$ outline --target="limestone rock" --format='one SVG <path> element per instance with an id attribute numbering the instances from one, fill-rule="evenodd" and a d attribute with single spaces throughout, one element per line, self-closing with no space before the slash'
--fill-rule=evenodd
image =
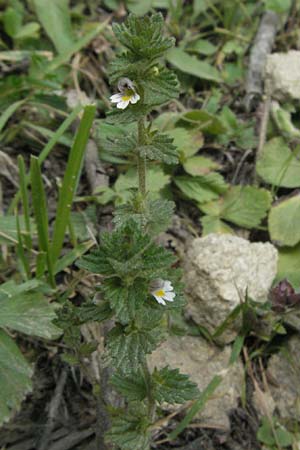
<path id="1" fill-rule="evenodd" d="M 203 411 L 196 416 L 196 419 L 201 421 L 201 423 L 207 425 L 227 431 L 230 429 L 230 425 L 228 413 L 237 406 L 237 401 L 241 394 L 243 383 L 243 365 L 239 360 L 232 366 L 226 372 L 231 351 L 229 347 L 220 350 L 219 348 L 210 344 L 204 339 L 200 337 L 188 336 L 172 336 L 157 349 L 149 358 L 149 365 L 152 370 L 155 366 L 161 368 L 168 365 L 171 368 L 178 368 L 181 373 L 189 375 L 192 381 L 196 382 L 200 391 L 204 390 L 215 375 L 222 373 L 224 377 L 221 383 L 216 390 L 212 398 L 207 402 Z M 167 405 L 169 410 L 173 410 L 175 405 Z"/>
<path id="2" fill-rule="evenodd" d="M 299 75 L 300 71 L 300 51 L 291 50 L 286 53 L 274 53 L 268 56 L 265 71 L 265 82 L 269 89 L 270 88 L 272 97 L 277 99 L 286 101 L 290 99 L 300 100 L 300 79 Z"/>
<path id="3" fill-rule="evenodd" d="M 290 339 L 284 350 L 272 356 L 269 361 L 268 367 L 268 371 L 276 382 L 276 386 L 270 383 L 269 385 L 270 391 L 275 402 L 277 410 L 281 419 L 300 421 L 300 386 L 299 382 L 300 376 L 300 338 L 298 334 Z"/>
<path id="4" fill-rule="evenodd" d="M 252 243 L 237 236 L 222 234 L 210 234 L 205 237 L 194 239 L 188 248 L 185 263 L 185 273 L 184 280 L 186 287 L 186 292 L 188 300 L 187 312 L 195 322 L 206 327 L 212 333 L 225 320 L 233 309 L 244 300 L 247 292 L 249 297 L 254 300 L 260 302 L 266 301 L 269 289 L 277 271 L 277 250 L 271 243 Z M 237 322 L 221 336 L 223 342 L 228 343 L 236 337 Z"/>

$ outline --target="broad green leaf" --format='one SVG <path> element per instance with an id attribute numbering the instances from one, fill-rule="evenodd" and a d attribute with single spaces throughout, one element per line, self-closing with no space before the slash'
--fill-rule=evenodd
<path id="1" fill-rule="evenodd" d="M 183 176 L 175 177 L 174 181 L 176 185 L 184 194 L 188 198 L 196 201 L 200 204 L 213 200 L 218 198 L 220 194 L 224 193 L 228 187 L 221 175 L 215 172 L 212 172 L 206 175 L 192 177 L 190 176 Z"/>
<path id="2" fill-rule="evenodd" d="M 129 11 L 133 13 L 138 16 L 142 16 L 146 14 L 151 9 L 152 5 L 152 0 L 127 0 L 126 5 Z"/>
<path id="3" fill-rule="evenodd" d="M 177 148 L 179 152 L 181 162 L 185 161 L 189 157 L 195 155 L 203 145 L 204 141 L 203 135 L 200 131 L 191 129 L 191 130 L 181 127 L 177 127 L 172 130 L 168 130 L 167 134 L 174 139 L 173 143 Z"/>
<path id="4" fill-rule="evenodd" d="M 16 37 L 15 36 L 21 28 L 22 26 L 23 16 L 23 12 L 18 8 L 14 8 L 10 6 L 9 8 L 8 6 L 2 16 L 5 32 L 12 38 Z"/>
<path id="5" fill-rule="evenodd" d="M 159 370 L 155 369 L 152 375 L 153 395 L 156 401 L 160 403 L 166 402 L 171 404 L 178 403 L 183 403 L 189 400 L 195 400 L 199 396 L 199 392 L 196 384 L 190 381 L 188 375 L 181 374 L 178 369 L 172 369 L 165 367 Z"/>
<path id="6" fill-rule="evenodd" d="M 283 14 L 290 10 L 292 2 L 292 0 L 264 0 L 265 8 L 267 10 L 271 10 L 277 13 L 278 14 Z"/>
<path id="7" fill-rule="evenodd" d="M 225 194 L 222 198 L 215 202 L 200 205 L 200 209 L 206 214 L 219 217 L 242 227 L 249 228 L 257 227 L 265 216 L 271 205 L 271 195 L 269 191 L 251 186 L 232 186 Z"/>
<path id="8" fill-rule="evenodd" d="M 276 137 L 267 142 L 263 148 L 261 154 L 260 154 L 256 164 L 256 170 L 259 176 L 265 181 L 276 186 L 291 188 L 300 187 L 300 179 L 299 172 L 300 174 L 299 148 L 293 153 L 286 144 L 283 138 L 279 137 Z"/>
<path id="9" fill-rule="evenodd" d="M 163 339 L 163 331 L 161 326 L 153 326 L 153 323 L 148 326 L 146 322 L 143 327 L 141 326 L 131 330 L 131 331 L 120 325 L 115 326 L 109 333 L 107 337 L 107 348 L 109 357 L 114 367 L 121 370 L 126 373 L 136 372 L 144 362 L 147 354 L 151 353 Z"/>
<path id="10" fill-rule="evenodd" d="M 232 228 L 224 222 L 218 217 L 209 215 L 206 215 L 201 218 L 202 231 L 202 235 L 205 236 L 211 233 L 229 234 L 233 234 L 234 232 Z"/>
<path id="11" fill-rule="evenodd" d="M 294 287 L 294 288 L 298 289 L 300 284 L 300 244 L 294 247 L 286 247 L 278 249 L 278 257 L 279 255 L 278 263 L 278 267 L 276 279 L 278 282 L 286 278 Z"/>
<path id="12" fill-rule="evenodd" d="M 215 135 L 221 134 L 226 132 L 226 128 L 219 118 L 212 114 L 204 110 L 191 110 L 181 116 L 181 120 L 185 122 L 185 124 L 188 123 L 192 124 L 200 128 L 204 132 L 206 132 L 210 134 Z"/>
<path id="13" fill-rule="evenodd" d="M 282 246 L 295 246 L 300 240 L 300 195 L 298 194 L 290 198 L 284 200 L 271 208 L 268 220 L 268 225 L 271 239 Z"/>
<path id="14" fill-rule="evenodd" d="M 186 172 L 193 176 L 200 175 L 204 175 L 214 170 L 219 170 L 221 167 L 217 162 L 209 158 L 202 156 L 194 156 L 196 157 L 188 158 L 183 164 L 183 166 Z"/>
<path id="15" fill-rule="evenodd" d="M 132 406 L 130 411 L 120 411 L 119 415 L 112 418 L 112 427 L 106 435 L 107 439 L 118 446 L 121 450 L 149 450 L 151 436 L 149 428 L 150 425 L 148 416 L 146 412 L 142 410 L 142 406 L 140 402 L 133 404 L 136 406 Z"/>
<path id="16" fill-rule="evenodd" d="M 0 393 L 0 426 L 9 420 L 14 413 L 20 408 L 21 403 L 24 398 L 32 389 L 31 378 L 33 374 L 33 370 L 26 361 L 19 349 L 12 339 L 2 330 L 0 330 L 0 384 L 1 388 Z"/>
<path id="17" fill-rule="evenodd" d="M 58 316 L 56 316 L 54 307 L 40 292 L 32 291 L 6 295 L 6 297 L 3 293 L 6 287 L 6 283 L 0 287 L 2 296 L 0 299 L 0 308 L 1 312 L 0 319 L 0 327 L 6 327 L 31 335 L 49 339 L 57 338 L 61 334 L 61 330 L 51 322 Z"/>
<path id="18" fill-rule="evenodd" d="M 167 61 L 182 72 L 195 76 L 199 78 L 217 82 L 222 82 L 222 79 L 217 70 L 207 62 L 201 61 L 195 57 L 191 56 L 183 50 L 179 48 L 174 48 L 167 53 Z"/>
<path id="19" fill-rule="evenodd" d="M 189 45 L 187 49 L 186 50 L 190 52 L 193 52 L 208 56 L 213 55 L 217 50 L 218 49 L 216 45 L 212 44 L 211 42 L 206 39 L 198 39 L 198 40 Z"/>
<path id="20" fill-rule="evenodd" d="M 33 2 L 38 18 L 49 37 L 52 41 L 58 53 L 63 53 L 71 49 L 74 42 L 71 23 L 70 15 L 69 0 L 51 0 L 50 2 L 47 0 L 33 0 Z"/>
<path id="21" fill-rule="evenodd" d="M 111 379 L 111 382 L 118 392 L 125 396 L 129 401 L 140 401 L 144 400 L 147 396 L 147 386 L 146 381 L 144 376 L 142 376 L 142 371 L 138 371 L 140 372 L 129 374 L 131 375 L 125 376 L 122 374 L 114 373 Z"/>

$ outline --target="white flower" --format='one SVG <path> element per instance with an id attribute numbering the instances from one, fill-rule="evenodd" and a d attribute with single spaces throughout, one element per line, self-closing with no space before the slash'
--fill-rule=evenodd
<path id="1" fill-rule="evenodd" d="M 117 103 L 117 108 L 120 109 L 125 109 L 129 104 L 129 103 L 133 104 L 137 103 L 140 99 L 139 95 L 136 91 L 133 83 L 130 79 L 126 78 L 122 78 L 121 80 L 120 78 L 118 85 L 119 93 L 115 94 L 110 97 L 110 101 L 113 103 Z"/>
<path id="2" fill-rule="evenodd" d="M 151 295 L 153 295 L 158 303 L 164 305 L 166 305 L 166 301 L 171 302 L 173 302 L 176 295 L 173 291 L 173 287 L 170 281 L 166 280 L 156 279 L 158 280 L 154 280 L 151 284 Z"/>

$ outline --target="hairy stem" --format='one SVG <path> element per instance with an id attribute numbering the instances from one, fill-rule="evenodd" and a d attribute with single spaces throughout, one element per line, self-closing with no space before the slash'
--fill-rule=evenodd
<path id="1" fill-rule="evenodd" d="M 152 423 L 155 419 L 155 412 L 156 408 L 155 399 L 153 398 L 151 384 L 151 374 L 148 367 L 147 362 L 145 361 L 142 368 L 143 376 L 145 380 L 147 388 L 148 411 L 148 413 L 149 417 Z"/>
<path id="2" fill-rule="evenodd" d="M 139 190 L 143 197 L 145 197 L 146 193 L 146 159 L 137 154 L 137 166 L 138 174 L 139 186 Z M 145 137 L 145 133 L 144 120 L 142 117 L 138 122 L 138 146 L 140 146 L 144 144 Z"/>

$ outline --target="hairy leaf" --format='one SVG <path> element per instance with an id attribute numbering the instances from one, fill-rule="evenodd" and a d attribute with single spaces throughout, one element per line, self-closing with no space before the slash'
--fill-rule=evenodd
<path id="1" fill-rule="evenodd" d="M 150 424 L 146 412 L 141 410 L 141 405 L 136 404 L 134 411 L 127 412 L 123 411 L 116 417 L 113 417 L 112 422 L 112 426 L 110 430 L 106 435 L 108 440 L 115 444 L 123 450 L 149 450 L 150 442 L 150 437 L 151 437 L 149 429 Z"/>
<path id="2" fill-rule="evenodd" d="M 4 331 L 0 330 L 0 384 L 1 388 L 0 393 L 0 426 L 5 422 L 9 420 L 13 413 L 15 413 L 19 408 L 26 394 L 30 392 L 32 388 L 31 377 L 33 375 L 33 371 L 14 342 Z"/>
<path id="3" fill-rule="evenodd" d="M 131 375 L 124 376 L 124 374 L 119 374 L 115 373 L 112 377 L 111 382 L 118 392 L 126 397 L 130 401 L 140 401 L 144 400 L 147 396 L 147 387 L 144 376 L 143 377 L 141 371 L 134 373 L 129 374 Z"/>
<path id="4" fill-rule="evenodd" d="M 116 209 L 114 221 L 117 227 L 126 224 L 128 221 L 133 220 L 140 226 L 144 225 L 146 230 L 151 236 L 156 235 L 167 229 L 171 222 L 172 217 L 175 205 L 174 202 L 164 199 L 152 199 L 147 197 L 142 211 L 136 204 L 135 197 L 131 202 L 120 206 Z"/>
<path id="5" fill-rule="evenodd" d="M 179 85 L 178 80 L 176 76 L 173 72 L 166 68 L 161 66 L 156 66 L 149 75 L 148 72 L 145 77 L 138 82 L 142 86 L 144 93 L 144 103 L 147 105 L 153 105 L 151 106 L 159 105 L 166 102 L 170 100 L 178 97 L 179 93 Z"/>
<path id="6" fill-rule="evenodd" d="M 300 214 L 300 196 L 299 194 L 283 200 L 272 207 L 269 214 L 268 223 L 271 239 L 282 246 L 294 246 L 300 242 L 300 230 L 299 226 Z"/>
<path id="7" fill-rule="evenodd" d="M 5 295 L 8 282 L 1 285 L 0 292 L 0 308 L 1 312 L 0 319 L 0 327 L 7 327 L 27 334 L 49 339 L 57 338 L 61 334 L 61 330 L 52 323 L 52 322 L 56 317 L 54 306 L 48 303 L 47 299 L 40 292 L 32 290 L 25 292 L 19 293 L 16 286 L 16 293 L 8 293 Z"/>
<path id="8" fill-rule="evenodd" d="M 128 372 L 136 372 L 145 360 L 146 355 L 152 352 L 163 339 L 163 334 L 162 329 L 159 325 L 155 326 L 150 322 L 145 320 L 144 324 L 135 325 L 126 327 L 117 324 L 110 332 L 107 337 L 107 346 L 108 354 L 115 368 L 119 369 L 125 373 Z"/>
<path id="9" fill-rule="evenodd" d="M 121 24 L 113 23 L 113 30 L 118 40 L 135 56 L 137 60 L 146 59 L 147 61 L 156 59 L 164 54 L 165 51 L 171 48 L 174 44 L 174 40 L 175 39 L 163 36 L 163 31 L 164 21 L 161 13 L 158 13 L 151 16 L 146 16 L 142 18 L 138 18 L 131 13 L 125 22 Z"/>
<path id="10" fill-rule="evenodd" d="M 160 403 L 166 402 L 171 403 L 183 403 L 189 400 L 193 400 L 200 395 L 196 384 L 190 381 L 188 376 L 180 373 L 178 369 L 170 369 L 167 367 L 163 367 L 165 368 L 158 370 L 156 368 L 152 376 L 153 390 L 153 395 L 156 400 Z"/>

